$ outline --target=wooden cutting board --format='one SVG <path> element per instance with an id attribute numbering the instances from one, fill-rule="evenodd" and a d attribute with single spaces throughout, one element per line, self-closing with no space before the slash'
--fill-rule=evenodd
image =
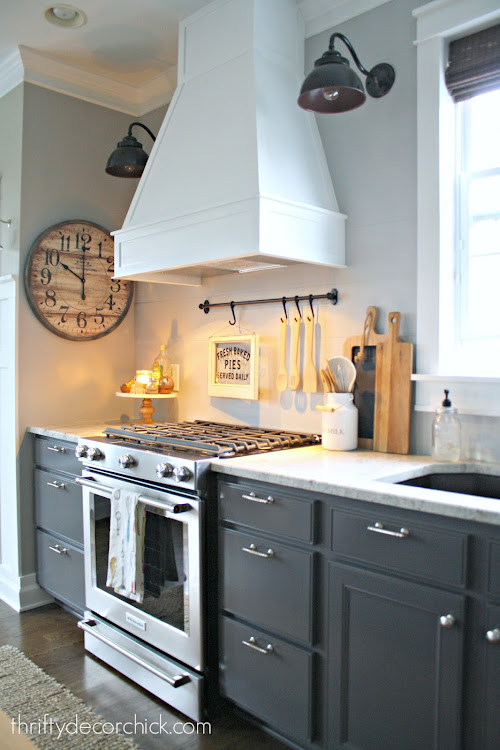
<path id="1" fill-rule="evenodd" d="M 356 368 L 356 381 L 354 391 L 354 402 L 358 409 L 358 444 L 360 448 L 373 449 L 376 388 L 376 374 L 377 346 L 387 339 L 385 335 L 379 334 L 375 331 L 378 315 L 378 309 L 374 306 L 369 306 L 366 311 L 362 334 L 358 336 L 353 336 L 346 339 L 343 348 L 343 355 L 352 361 Z"/>
<path id="2" fill-rule="evenodd" d="M 400 312 L 393 312 L 388 314 L 389 332 L 377 346 L 375 379 L 376 387 L 374 423 L 373 449 L 377 451 L 404 454 L 409 454 L 411 408 L 411 376 L 413 368 L 413 344 L 399 340 Z"/>

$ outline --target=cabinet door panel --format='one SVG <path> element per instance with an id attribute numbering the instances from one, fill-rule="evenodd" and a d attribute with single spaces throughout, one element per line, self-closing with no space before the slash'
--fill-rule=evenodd
<path id="1" fill-rule="evenodd" d="M 37 526 L 54 533 L 63 535 L 79 544 L 83 545 L 83 524 L 82 491 L 80 486 L 63 475 L 59 475 L 42 469 L 35 469 L 34 475 L 35 497 L 35 514 Z"/>
<path id="2" fill-rule="evenodd" d="M 485 663 L 485 694 L 484 698 L 485 712 L 485 739 L 484 750 L 498 750 L 500 746 L 500 643 L 487 640 L 485 635 L 485 648 L 486 652 Z M 500 606 L 489 606 L 487 610 L 486 626 L 488 631 L 500 630 Z"/>
<path id="3" fill-rule="evenodd" d="M 296 740 L 300 738 L 310 740 L 312 707 L 312 654 L 307 650 L 290 645 L 251 626 L 244 625 L 228 618 L 221 618 L 221 692 L 242 707 Z"/>
<path id="4" fill-rule="evenodd" d="M 329 603 L 330 619 L 329 654 L 329 678 L 330 748 L 348 750 L 458 750 L 461 746 L 460 718 L 461 696 L 461 670 L 463 627 L 463 597 L 458 595 L 368 572 L 359 571 L 339 564 L 329 563 Z M 441 626 L 440 617 L 452 614 L 456 621 L 450 630 Z"/>
<path id="5" fill-rule="evenodd" d="M 81 474 L 82 465 L 75 455 L 75 443 L 73 443 L 58 439 L 52 439 L 37 437 L 35 439 L 35 463 L 51 469 L 67 472 L 77 475 Z"/>
<path id="6" fill-rule="evenodd" d="M 307 643 L 312 642 L 312 573 L 313 553 L 304 551 L 258 537 L 226 529 L 221 532 L 222 548 L 222 583 L 221 588 L 223 608 L 247 620 L 278 631 Z M 249 552 L 254 544 L 256 555 Z M 265 558 L 270 548 L 273 554 Z"/>
<path id="7" fill-rule="evenodd" d="M 69 544 L 38 529 L 36 533 L 37 555 L 37 580 L 41 587 L 82 614 L 85 606 L 84 571 L 84 565 L 83 552 Z"/>

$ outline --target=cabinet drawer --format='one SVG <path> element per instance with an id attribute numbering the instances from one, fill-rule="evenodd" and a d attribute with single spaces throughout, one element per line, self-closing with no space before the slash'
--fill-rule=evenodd
<path id="1" fill-rule="evenodd" d="M 313 543 L 314 515 L 315 501 L 299 499 L 276 488 L 264 488 L 254 484 L 233 484 L 222 482 L 219 492 L 220 506 L 220 515 L 222 519 L 308 543 Z"/>
<path id="2" fill-rule="evenodd" d="M 488 589 L 489 593 L 500 597 L 500 543 L 495 542 L 491 542 L 489 546 L 489 562 L 488 585 Z"/>
<path id="3" fill-rule="evenodd" d="M 56 537 L 37 529 L 37 578 L 39 585 L 57 598 L 79 611 L 83 612 L 85 600 L 84 585 L 84 563 L 83 552 Z"/>
<path id="4" fill-rule="evenodd" d="M 75 443 L 57 439 L 51 439 L 35 437 L 35 463 L 52 469 L 80 475 L 82 467 L 75 455 Z"/>
<path id="5" fill-rule="evenodd" d="M 82 491 L 80 486 L 66 477 L 41 469 L 36 469 L 34 473 L 35 499 L 35 516 L 37 526 L 64 536 L 78 543 L 83 545 L 83 528 Z"/>
<path id="6" fill-rule="evenodd" d="M 313 553 L 307 550 L 300 550 L 249 534 L 223 529 L 221 535 L 222 558 L 221 581 L 222 608 L 246 619 L 308 643 L 312 643 L 312 591 Z"/>
<path id="7" fill-rule="evenodd" d="M 388 515 L 375 509 L 362 514 L 332 510 L 332 549 L 335 553 L 353 558 L 369 564 L 373 564 L 400 572 L 405 572 L 438 582 L 461 586 L 465 586 L 465 579 L 467 548 L 467 535 L 456 532 L 420 525 L 396 515 Z"/>
<path id="8" fill-rule="evenodd" d="M 221 627 L 221 657 L 220 684 L 222 693 L 252 714 L 296 740 L 311 740 L 312 672 L 312 654 L 303 649 L 292 646 L 253 628 L 223 617 Z M 271 644 L 272 650 L 267 649 Z"/>

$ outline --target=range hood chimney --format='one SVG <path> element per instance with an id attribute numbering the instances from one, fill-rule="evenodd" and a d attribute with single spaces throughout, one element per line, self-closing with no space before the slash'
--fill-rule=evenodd
<path id="1" fill-rule="evenodd" d="M 299 108 L 296 102 L 304 72 L 304 27 L 295 0 L 216 0 L 179 24 L 178 85 L 121 230 L 115 231 L 115 277 L 179 284 L 199 285 L 206 276 L 262 269 L 299 263 L 343 267 L 345 260 L 344 225 L 346 217 L 339 212 L 314 115 Z"/>

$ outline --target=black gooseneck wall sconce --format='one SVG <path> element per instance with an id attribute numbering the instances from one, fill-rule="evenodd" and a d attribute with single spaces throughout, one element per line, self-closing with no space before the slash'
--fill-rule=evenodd
<path id="1" fill-rule="evenodd" d="M 315 67 L 304 80 L 297 103 L 304 109 L 321 113 L 332 113 L 349 111 L 362 105 L 366 99 L 362 83 L 359 77 L 349 66 L 349 61 L 333 48 L 336 37 L 341 39 L 348 48 L 358 68 L 366 77 L 366 90 L 373 98 L 380 98 L 389 92 L 395 80 L 395 69 L 388 63 L 381 63 L 376 65 L 369 71 L 362 65 L 350 41 L 343 34 L 335 32 L 331 35 L 328 50 L 315 63 Z"/>
<path id="2" fill-rule="evenodd" d="M 148 159 L 148 154 L 143 150 L 142 145 L 132 134 L 132 127 L 136 126 L 140 126 L 149 134 L 153 141 L 156 141 L 155 137 L 149 128 L 139 122 L 133 122 L 129 127 L 127 136 L 117 144 L 117 148 L 112 153 L 108 160 L 105 172 L 113 176 L 131 178 L 137 178 L 141 176 Z"/>

